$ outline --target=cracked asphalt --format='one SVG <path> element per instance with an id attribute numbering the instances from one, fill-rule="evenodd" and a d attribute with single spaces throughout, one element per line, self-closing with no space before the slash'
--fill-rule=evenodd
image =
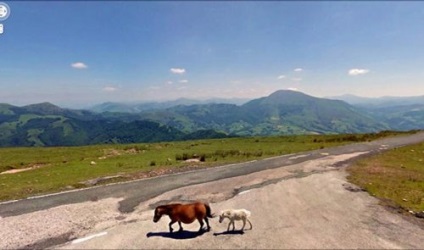
<path id="1" fill-rule="evenodd" d="M 138 248 L 154 249 L 161 248 L 256 248 L 415 248 L 424 249 L 424 231 L 420 226 L 378 205 L 378 200 L 363 192 L 353 192 L 347 187 L 345 167 L 350 161 L 393 148 L 424 141 L 424 132 L 413 135 L 314 151 L 251 162 L 158 177 L 126 183 L 105 186 L 0 204 L 0 248 L 65 248 L 69 249 Z M 227 223 L 219 224 L 216 218 L 211 221 L 212 231 L 199 235 L 194 232 L 199 227 L 196 223 L 185 225 L 183 234 L 168 234 L 167 229 L 168 218 L 164 218 L 157 224 L 152 222 L 152 209 L 159 204 L 175 201 L 187 201 L 200 200 L 210 203 L 214 213 L 226 208 L 245 208 L 252 211 L 253 231 L 226 233 Z"/>

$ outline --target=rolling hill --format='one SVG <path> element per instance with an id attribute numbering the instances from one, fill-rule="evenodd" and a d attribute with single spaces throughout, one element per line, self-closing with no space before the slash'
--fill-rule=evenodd
<path id="1" fill-rule="evenodd" d="M 424 129 L 424 96 L 398 97 L 363 98 L 351 95 L 343 95 L 345 96 L 334 97 L 332 98 L 342 100 L 354 106 L 362 112 L 385 124 L 394 130 L 401 130 Z"/>
<path id="2" fill-rule="evenodd" d="M 112 143 L 124 143 L 147 142 L 169 141 L 206 138 L 221 138 L 227 135 L 207 130 L 194 133 L 184 133 L 174 128 L 154 122 L 143 120 L 121 121 L 118 119 L 111 119 L 105 118 L 101 115 L 89 111 L 64 109 L 49 103 L 42 103 L 21 107 L 17 107 L 6 104 L 0 104 L 0 146 L 71 146 L 97 144 Z"/>
<path id="3" fill-rule="evenodd" d="M 141 112 L 141 117 L 177 128 L 183 131 L 189 131 L 197 129 L 212 129 L 233 135 L 266 135 L 289 134 L 332 133 L 350 133 L 373 132 L 388 129 L 389 127 L 362 113 L 357 109 L 345 102 L 313 97 L 296 91 L 280 90 L 268 96 L 250 101 L 240 106 L 229 104 L 216 104 L 181 106 L 172 107 L 161 111 L 147 112 Z"/>
<path id="4" fill-rule="evenodd" d="M 182 105 L 186 106 L 198 104 L 211 104 L 216 103 L 235 104 L 240 105 L 247 102 L 248 99 L 239 98 L 225 99 L 220 98 L 216 98 L 205 100 L 197 100 L 191 99 L 181 98 L 173 101 L 155 102 L 126 103 L 106 102 L 92 107 L 88 110 L 99 113 L 106 112 L 131 113 L 137 113 L 145 111 L 156 110 L 160 110 L 176 106 Z"/>
<path id="5" fill-rule="evenodd" d="M 0 146 L 47 146 L 145 142 L 169 141 L 208 138 L 222 138 L 228 136 L 255 136 L 303 134 L 322 134 L 363 133 L 376 132 L 384 130 L 407 130 L 424 128 L 424 110 L 421 104 L 405 106 L 368 108 L 363 106 L 354 106 L 340 100 L 313 97 L 300 92 L 285 90 L 275 92 L 268 96 L 252 100 L 240 105 L 224 103 L 188 104 L 185 99 L 182 106 L 181 101 L 177 102 L 164 104 L 167 108 L 162 108 L 158 105 L 136 108 L 144 111 L 117 112 L 113 110 L 120 106 L 116 104 L 111 105 L 109 110 L 107 105 L 103 105 L 100 112 L 81 110 L 64 109 L 49 103 L 42 103 L 19 107 L 6 104 L 0 104 Z"/>

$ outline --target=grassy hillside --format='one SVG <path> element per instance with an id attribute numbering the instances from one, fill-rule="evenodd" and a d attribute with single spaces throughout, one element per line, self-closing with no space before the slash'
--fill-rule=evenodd
<path id="1" fill-rule="evenodd" d="M 392 128 L 392 129 L 399 130 L 421 129 L 424 128 L 424 104 L 416 104 L 412 105 L 394 106 L 378 108 L 367 107 L 362 109 L 367 112 L 376 119 L 380 120 Z"/>
<path id="2" fill-rule="evenodd" d="M 325 135 L 264 137 L 217 139 L 145 144 L 109 145 L 86 146 L 82 147 L 8 148 L 0 148 L 0 175 L 0 200 L 7 200 L 21 198 L 40 194 L 85 187 L 88 180 L 109 176 L 117 176 L 108 181 L 128 180 L 154 174 L 158 174 L 168 171 L 178 171 L 188 168 L 198 168 L 219 165 L 226 163 L 241 162 L 268 157 L 335 146 L 354 142 L 367 141 L 386 136 L 394 135 L 391 133 L 382 133 L 378 134 L 348 135 Z M 194 164 L 183 160 L 196 157 L 200 162 Z M 27 170 L 22 172 L 5 174 L 4 171 L 14 171 Z"/>
<path id="3" fill-rule="evenodd" d="M 393 206 L 402 208 L 406 211 L 412 210 L 416 212 L 424 211 L 424 143 L 395 149 L 388 152 L 369 158 L 359 161 L 354 165 L 348 168 L 350 175 L 348 180 L 362 187 L 371 194 L 382 199 L 383 203 Z"/>

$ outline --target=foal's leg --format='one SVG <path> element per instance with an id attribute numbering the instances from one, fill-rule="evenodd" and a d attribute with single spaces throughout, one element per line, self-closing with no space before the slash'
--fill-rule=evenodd
<path id="1" fill-rule="evenodd" d="M 228 224 L 228 231 L 230 230 L 230 226 L 232 223 L 233 227 L 233 232 L 236 226 L 233 219 L 232 221 L 231 219 L 230 224 Z"/>
<path id="2" fill-rule="evenodd" d="M 246 218 L 241 219 L 243 220 L 243 225 L 241 231 L 243 231 L 245 227 L 246 222 Z"/>

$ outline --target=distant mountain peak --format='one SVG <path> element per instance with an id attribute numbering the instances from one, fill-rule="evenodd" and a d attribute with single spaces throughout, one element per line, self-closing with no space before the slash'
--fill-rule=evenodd
<path id="1" fill-rule="evenodd" d="M 22 108 L 31 108 L 33 107 L 38 108 L 36 107 L 45 108 L 56 108 L 60 109 L 60 107 L 53 104 L 49 102 L 41 102 L 43 103 L 38 103 L 25 106 Z"/>
<path id="2" fill-rule="evenodd" d="M 28 105 L 23 107 L 21 107 L 25 110 L 32 112 L 46 115 L 50 114 L 56 114 L 61 113 L 65 110 L 49 102 L 43 102 L 41 103 Z"/>
<path id="3" fill-rule="evenodd" d="M 308 102 L 312 100 L 317 100 L 321 98 L 314 97 L 303 93 L 299 91 L 289 90 L 279 90 L 274 92 L 268 96 L 257 99 L 255 99 L 245 104 L 250 105 L 256 103 L 268 104 L 275 105 L 292 105 L 301 104 L 303 105 Z"/>
<path id="4" fill-rule="evenodd" d="M 312 97 L 302 92 L 293 90 L 278 90 L 269 95 L 268 97 L 275 97 L 273 96 L 281 97 L 292 96 L 296 96 L 300 97 L 301 96 L 306 97 L 304 96 Z"/>

